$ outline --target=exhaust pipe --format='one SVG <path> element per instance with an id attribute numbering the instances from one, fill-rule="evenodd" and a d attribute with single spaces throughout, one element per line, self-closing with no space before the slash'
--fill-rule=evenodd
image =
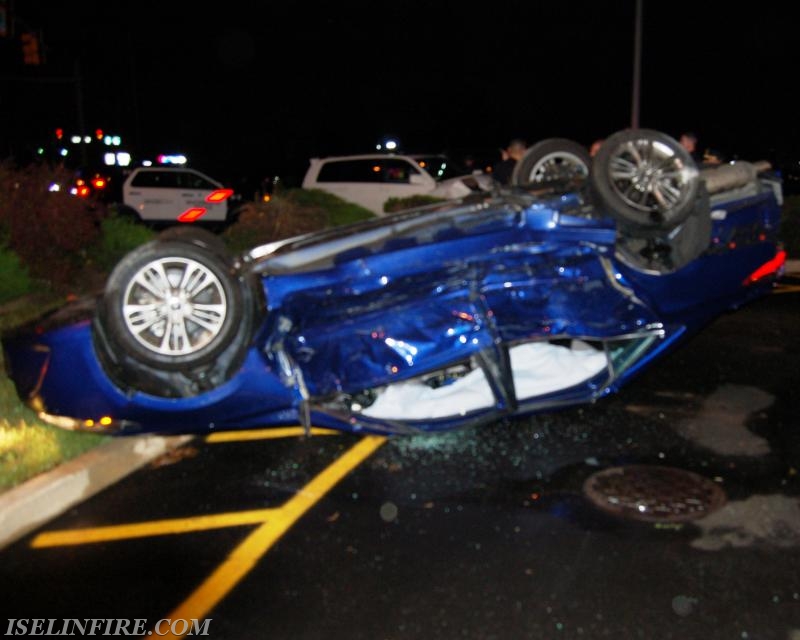
<path id="1" fill-rule="evenodd" d="M 758 174 L 772 168 L 771 164 L 767 161 L 750 162 L 738 161 L 734 163 L 700 170 L 700 177 L 705 181 L 707 190 L 709 194 L 717 193 L 729 189 L 746 185 L 755 181 Z"/>

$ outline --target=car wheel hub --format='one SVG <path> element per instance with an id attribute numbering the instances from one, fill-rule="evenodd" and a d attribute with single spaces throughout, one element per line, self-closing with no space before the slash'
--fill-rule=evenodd
<path id="1" fill-rule="evenodd" d="M 576 177 L 585 177 L 587 172 L 585 167 L 579 158 L 570 154 L 564 153 L 554 153 L 544 157 L 536 166 L 531 173 L 530 180 L 537 183 L 550 180 L 561 179 L 565 180 Z"/>
<path id="2" fill-rule="evenodd" d="M 146 264 L 135 275 L 125 292 L 123 310 L 125 326 L 136 341 L 150 351 L 162 356 L 190 355 L 203 349 L 222 331 L 226 316 L 226 296 L 219 278 L 207 267 L 194 260 L 182 258 L 162 258 Z"/>

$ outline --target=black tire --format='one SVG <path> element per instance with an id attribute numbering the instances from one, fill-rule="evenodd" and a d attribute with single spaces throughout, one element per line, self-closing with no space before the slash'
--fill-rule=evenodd
<path id="1" fill-rule="evenodd" d="M 231 340 L 241 322 L 241 292 L 237 282 L 230 275 L 229 266 L 214 252 L 188 242 L 155 240 L 137 248 L 120 261 L 109 276 L 103 298 L 108 336 L 129 355 L 146 365 L 169 369 L 197 366 L 213 361 Z"/>
<path id="2" fill-rule="evenodd" d="M 168 227 L 158 234 L 158 240 L 163 242 L 173 240 L 187 242 L 209 250 L 213 252 L 227 261 L 230 259 L 229 252 L 226 244 L 219 235 L 208 229 L 199 227 L 192 224 L 179 224 Z"/>
<path id="3" fill-rule="evenodd" d="M 195 229 L 191 231 L 170 232 L 132 251 L 112 271 L 103 294 L 98 302 L 93 323 L 93 335 L 95 351 L 105 371 L 117 385 L 129 392 L 137 391 L 168 398 L 181 398 L 193 396 L 215 388 L 229 380 L 241 366 L 266 310 L 263 291 L 256 275 L 238 270 L 227 252 L 219 246 L 203 246 L 207 242 L 212 243 L 207 230 Z M 210 339 L 183 353 L 175 353 L 159 348 L 135 335 L 138 327 L 131 324 L 130 309 L 124 308 L 125 300 L 133 295 L 135 305 L 145 301 L 132 290 L 137 277 L 160 278 L 169 273 L 169 262 L 177 263 L 176 272 L 186 273 L 186 265 L 192 264 L 213 283 L 211 294 L 196 288 L 192 291 L 207 298 L 222 297 L 225 301 L 224 313 L 210 322 L 212 329 Z M 151 295 L 151 309 L 166 308 L 166 300 L 159 301 L 158 287 L 144 295 Z M 180 277 L 169 283 L 179 282 L 172 295 L 181 291 Z M 191 320 L 185 320 L 187 335 L 195 330 L 188 328 Z M 185 294 L 184 301 L 198 299 Z"/>
<path id="4" fill-rule="evenodd" d="M 587 149 L 582 145 L 566 138 L 549 138 L 532 145 L 517 163 L 511 176 L 511 185 L 529 188 L 543 188 L 561 185 L 568 187 L 576 187 L 584 183 L 588 178 L 592 161 Z"/>
<path id="5" fill-rule="evenodd" d="M 635 237 L 628 234 L 617 234 L 617 249 L 624 261 L 635 268 L 654 274 L 669 274 L 682 268 L 700 256 L 711 245 L 712 220 L 710 215 L 709 196 L 701 184 L 694 213 L 669 233 L 656 238 Z"/>
<path id="6" fill-rule="evenodd" d="M 595 156 L 590 177 L 591 187 L 600 207 L 620 223 L 624 231 L 638 237 L 655 237 L 677 227 L 687 219 L 694 209 L 700 180 L 697 166 L 689 153 L 673 137 L 650 129 L 626 129 L 607 138 Z"/>

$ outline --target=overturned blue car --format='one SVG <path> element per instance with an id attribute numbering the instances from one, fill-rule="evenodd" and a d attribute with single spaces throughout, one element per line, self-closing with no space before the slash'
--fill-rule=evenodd
<path id="1" fill-rule="evenodd" d="M 20 397 L 48 421 L 66 428 L 117 434 L 198 433 L 300 424 L 351 432 L 393 434 L 452 429 L 577 404 L 592 403 L 616 391 L 720 315 L 769 293 L 784 266 L 778 235 L 782 200 L 780 179 L 765 161 L 699 167 L 674 139 L 654 130 L 628 129 L 609 136 L 593 160 L 577 145 L 555 138 L 533 146 L 514 172 L 513 185 L 376 219 L 258 246 L 232 256 L 218 237 L 188 225 L 175 226 L 129 254 L 112 271 L 101 295 L 78 301 L 2 337 L 6 367 Z"/>

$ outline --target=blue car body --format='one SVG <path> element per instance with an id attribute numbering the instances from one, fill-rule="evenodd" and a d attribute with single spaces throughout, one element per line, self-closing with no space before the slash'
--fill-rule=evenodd
<path id="1" fill-rule="evenodd" d="M 158 433 L 195 433 L 299 424 L 353 432 L 390 434 L 443 430 L 593 401 L 617 391 L 641 371 L 720 315 L 769 293 L 781 268 L 779 191 L 764 183 L 758 189 L 714 195 L 705 214 L 711 218 L 709 239 L 697 256 L 677 268 L 654 270 L 629 259 L 621 248 L 618 222 L 601 212 L 581 190 L 535 195 L 505 189 L 471 202 L 450 202 L 258 247 L 239 258 L 238 269 L 258 281 L 263 304 L 253 335 L 230 377 L 214 387 L 180 397 L 165 397 L 117 380 L 99 353 L 94 319 L 95 300 L 87 298 L 2 338 L 6 367 L 21 397 L 46 418 L 65 427 L 119 434 Z M 537 357 L 545 364 L 529 365 Z"/>

